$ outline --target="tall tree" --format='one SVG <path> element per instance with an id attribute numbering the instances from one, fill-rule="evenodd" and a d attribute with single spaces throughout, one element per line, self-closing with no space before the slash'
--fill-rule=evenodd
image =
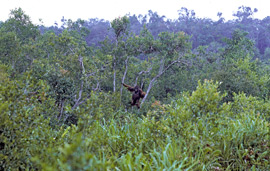
<path id="1" fill-rule="evenodd" d="M 143 104 L 148 96 L 153 86 L 159 77 L 160 77 L 175 64 L 183 64 L 187 65 L 187 63 L 185 60 L 185 56 L 189 51 L 191 47 L 191 45 L 189 41 L 189 37 L 182 32 L 177 33 L 173 33 L 163 32 L 159 34 L 158 39 L 153 42 L 153 46 L 149 46 L 152 48 L 155 53 L 155 55 L 152 62 L 153 64 L 153 69 L 151 74 L 152 76 L 149 82 L 145 97 L 144 98 L 141 103 Z"/>
<path id="2" fill-rule="evenodd" d="M 125 35 L 127 35 L 128 28 L 129 24 L 129 20 L 127 16 L 123 16 L 125 17 L 121 17 L 114 19 L 111 23 L 111 25 L 114 31 L 115 35 L 115 45 L 113 55 L 113 92 L 116 92 L 116 74 L 117 64 L 118 60 L 122 58 L 123 57 L 123 53 L 122 49 L 118 46 L 121 40 L 122 41 L 123 41 L 125 37 Z"/>

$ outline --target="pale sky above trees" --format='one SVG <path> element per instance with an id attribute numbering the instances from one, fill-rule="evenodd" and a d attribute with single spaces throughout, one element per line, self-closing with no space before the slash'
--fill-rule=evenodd
<path id="1" fill-rule="evenodd" d="M 149 0 L 77 0 L 1 0 L 0 11 L 0 21 L 5 21 L 8 17 L 10 10 L 20 7 L 29 15 L 35 24 L 40 24 L 39 19 L 41 19 L 46 26 L 54 25 L 55 21 L 59 23 L 63 16 L 67 19 L 77 20 L 79 18 L 83 19 L 96 18 L 108 20 L 112 20 L 117 17 L 127 14 L 135 15 L 143 14 L 147 14 L 149 9 L 156 12 L 160 15 L 164 15 L 168 18 L 175 19 L 179 16 L 177 11 L 184 7 L 190 10 L 194 10 L 197 17 L 204 18 L 206 17 L 214 20 L 218 19 L 217 15 L 218 11 L 223 13 L 223 17 L 227 20 L 233 19 L 233 13 L 237 11 L 238 7 L 243 5 L 251 7 L 252 9 L 257 8 L 258 12 L 253 16 L 256 18 L 262 19 L 270 15 L 270 11 L 268 10 L 269 4 L 269 0 L 167 0 L 165 1 Z"/>

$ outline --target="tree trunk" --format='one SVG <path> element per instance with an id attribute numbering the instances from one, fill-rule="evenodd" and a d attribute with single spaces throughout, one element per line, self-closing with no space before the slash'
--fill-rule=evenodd
<path id="1" fill-rule="evenodd" d="M 147 90 L 146 93 L 146 94 L 143 99 L 141 103 L 141 107 L 142 105 L 145 101 L 150 91 L 153 86 L 154 83 L 158 77 L 157 75 L 156 77 L 155 77 L 151 80 Z"/>
<path id="2" fill-rule="evenodd" d="M 128 55 L 125 61 L 125 70 L 124 74 L 122 78 L 122 83 L 124 83 L 126 75 L 127 75 L 128 65 L 129 56 Z M 121 83 L 120 94 L 120 101 L 122 97 L 122 95 L 123 86 Z"/>
<path id="3" fill-rule="evenodd" d="M 153 85 L 158 78 L 164 73 L 173 65 L 176 63 L 181 62 L 180 59 L 176 60 L 172 62 L 164 69 L 162 68 L 164 68 L 164 64 L 163 59 L 162 60 L 161 58 L 160 65 L 159 73 L 150 81 L 146 94 L 141 103 L 141 107 L 142 105 L 145 101 L 150 91 L 153 86 Z"/>
<path id="4" fill-rule="evenodd" d="M 113 92 L 116 92 L 116 59 L 114 55 L 114 59 L 112 60 L 114 60 L 113 65 Z"/>

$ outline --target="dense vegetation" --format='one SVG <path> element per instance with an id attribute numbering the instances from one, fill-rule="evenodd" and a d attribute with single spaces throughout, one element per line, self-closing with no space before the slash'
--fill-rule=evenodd
<path id="1" fill-rule="evenodd" d="M 235 15 L 237 19 L 225 22 L 220 12 L 218 21 L 196 18 L 194 11 L 183 8 L 179 11 L 179 20 L 170 20 L 151 11 L 147 15 L 119 17 L 110 22 L 97 19 L 71 21 L 63 18 L 61 26 L 47 27 L 33 24 L 28 16 L 20 8 L 11 11 L 9 20 L 0 23 L 0 170 L 250 170 L 270 170 L 270 70 L 269 66 L 270 52 L 270 17 L 260 20 L 251 18 L 255 11 L 248 7 L 240 7 Z M 130 106 L 131 94 L 120 84 L 140 85 L 147 94 L 141 103 L 141 110 Z"/>

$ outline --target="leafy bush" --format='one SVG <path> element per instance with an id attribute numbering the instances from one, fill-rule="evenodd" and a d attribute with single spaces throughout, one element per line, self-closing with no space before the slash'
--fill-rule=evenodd
<path id="1" fill-rule="evenodd" d="M 48 32 L 41 34 L 37 26 L 33 25 L 28 16 L 20 8 L 11 11 L 10 18 L 1 24 L 0 36 L 0 170 L 195 170 L 270 170 L 270 136 L 269 65 L 255 59 L 254 43 L 246 37 L 247 33 L 236 30 L 230 39 L 225 39 L 225 44 L 221 44 L 215 49 L 199 46 L 196 51 L 191 52 L 189 37 L 184 33 L 156 32 L 152 34 L 148 27 L 150 23 L 134 34 L 128 31 L 129 18 L 125 16 L 114 20 L 110 26 L 115 30 L 115 35 L 112 39 L 113 32 L 108 32 L 109 37 L 101 44 L 101 48 L 88 46 L 84 39 L 88 36 L 87 24 L 80 20 L 76 22 L 63 20 L 62 28 L 50 28 Z M 146 86 L 149 97 L 140 110 L 126 108 L 127 104 L 130 100 L 130 92 L 122 91 L 121 82 L 134 83 Z M 262 41 L 261 52 L 265 49 L 265 59 L 269 50 Z M 205 27 L 208 36 L 219 42 Z M 197 81 L 205 78 L 214 80 L 219 82 L 205 80 L 203 83 Z M 96 25 L 99 21 L 94 20 L 89 25 Z M 150 11 L 150 17 L 159 17 Z M 217 25 L 223 23 L 221 17 Z M 195 44 L 202 42 L 206 45 L 207 41 L 199 41 Z"/>
<path id="2" fill-rule="evenodd" d="M 3 169 L 7 170 L 20 169 L 25 170 L 39 168 L 31 160 L 34 156 L 39 155 L 46 157 L 45 147 L 52 147 L 61 141 L 57 142 L 55 139 L 59 132 L 51 127 L 52 122 L 50 120 L 54 113 L 54 103 L 51 99 L 46 97 L 46 84 L 41 80 L 37 83 L 29 82 L 26 84 L 19 80 L 11 81 L 8 77 L 9 75 L 3 71 L 1 64 L 0 97 L 0 121 L 1 119 L 0 128 L 0 145 L 1 151 L 0 158 L 1 156 L 0 164 Z"/>
<path id="3" fill-rule="evenodd" d="M 110 119 L 105 119 L 92 117 L 88 118 L 80 118 L 77 126 L 72 126 L 65 129 L 59 129 L 56 147 L 46 146 L 42 155 L 36 155 L 32 160 L 37 166 L 47 170 L 106 170 L 110 169 L 129 170 L 210 170 L 243 170 L 252 169 L 265 170 L 269 169 L 269 156 L 270 152 L 269 135 L 269 122 L 263 118 L 270 112 L 263 107 L 264 115 L 258 114 L 259 106 L 266 105 L 252 97 L 247 97 L 243 94 L 235 94 L 235 98 L 234 102 L 221 104 L 225 94 L 220 94 L 217 89 L 219 84 L 206 80 L 203 84 L 199 82 L 197 89 L 190 95 L 184 93 L 180 98 L 169 105 L 161 105 L 157 103 L 156 111 L 162 108 L 163 112 L 152 114 L 149 110 L 148 116 L 140 118 L 132 114 L 126 113 L 119 113 L 112 111 Z M 158 114 L 160 119 L 155 119 Z M 97 111 L 92 111 L 93 113 L 100 113 Z"/>

